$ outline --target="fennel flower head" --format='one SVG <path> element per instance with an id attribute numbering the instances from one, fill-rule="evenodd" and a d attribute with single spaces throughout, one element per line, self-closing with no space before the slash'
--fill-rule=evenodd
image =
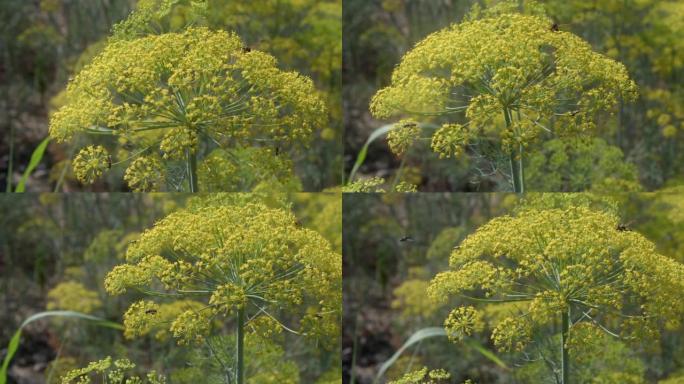
<path id="1" fill-rule="evenodd" d="M 297 73 L 278 70 L 275 58 L 265 53 L 245 48 L 235 33 L 193 27 L 179 32 L 150 35 L 133 39 L 111 39 L 100 54 L 69 83 L 66 94 L 67 102 L 50 119 L 49 135 L 60 142 L 71 141 L 75 135 L 85 133 L 116 136 L 120 148 L 114 161 L 103 145 L 83 148 L 73 161 L 75 175 L 84 183 L 91 183 L 114 164 L 127 164 L 124 178 L 131 189 L 142 191 L 160 189 L 164 182 L 168 163 L 207 153 L 213 149 L 238 146 L 261 146 L 280 149 L 306 145 L 312 139 L 312 132 L 323 124 L 327 117 L 324 104 L 310 79 Z"/>
<path id="2" fill-rule="evenodd" d="M 679 327 L 684 309 L 681 293 L 684 289 L 684 265 L 657 253 L 653 244 L 642 235 L 625 227 L 614 213 L 579 204 L 562 208 L 525 208 L 514 214 L 495 218 L 466 238 L 450 257 L 451 271 L 439 273 L 432 281 L 428 293 L 433 299 L 444 302 L 454 295 L 477 302 L 506 306 L 508 313 L 493 323 L 492 340 L 498 349 L 504 351 L 522 351 L 533 341 L 532 336 L 546 330 L 553 330 L 562 316 L 569 316 L 569 346 L 579 347 L 592 341 L 591 335 L 606 333 L 627 342 L 657 342 L 660 330 Z M 450 338 L 456 341 L 484 328 L 483 312 L 472 306 L 463 306 L 453 310 L 444 324 Z"/>
<path id="3" fill-rule="evenodd" d="M 125 334 L 130 337 L 144 334 L 153 329 L 163 328 L 181 344 L 201 343 L 212 330 L 213 320 L 230 319 L 240 311 L 248 317 L 247 328 L 261 335 L 285 330 L 335 344 L 337 340 L 341 301 L 341 256 L 332 250 L 329 243 L 316 232 L 299 226 L 293 214 L 287 210 L 269 208 L 259 202 L 241 205 L 202 205 L 170 214 L 141 235 L 127 250 L 127 263 L 115 267 L 105 278 L 105 289 L 116 296 L 132 289 L 157 297 L 190 300 L 184 311 L 163 307 L 163 300 L 142 300 L 131 305 L 124 317 Z"/>
<path id="4" fill-rule="evenodd" d="M 441 369 L 430 370 L 426 367 L 421 368 L 421 369 L 407 373 L 397 380 L 389 382 L 389 384 L 444 384 L 448 383 L 451 377 L 449 373 Z"/>
<path id="5" fill-rule="evenodd" d="M 109 356 L 101 360 L 92 362 L 87 367 L 71 370 L 62 377 L 62 384 L 68 384 L 72 383 L 79 384 L 99 383 L 104 384 L 124 383 L 147 384 L 166 384 L 167 382 L 165 377 L 156 373 L 156 371 L 151 371 L 144 375 L 135 375 L 134 372 L 136 365 L 126 358 L 114 360 Z"/>
<path id="6" fill-rule="evenodd" d="M 376 117 L 408 116 L 412 118 L 435 117 L 441 125 L 432 136 L 432 149 L 442 157 L 456 156 L 464 152 L 464 148 L 476 139 L 485 138 L 499 141 L 504 150 L 526 145 L 544 134 L 577 135 L 589 133 L 595 128 L 594 117 L 599 111 L 612 110 L 622 100 L 630 101 L 636 98 L 636 86 L 623 65 L 592 50 L 589 44 L 571 33 L 555 29 L 551 20 L 543 16 L 506 13 L 498 15 L 487 15 L 478 20 L 465 21 L 431 34 L 406 53 L 392 75 L 390 85 L 374 94 L 371 104 L 371 112 Z M 413 121 L 405 120 L 396 125 L 388 138 L 393 151 L 400 155 L 421 132 Z"/>
<path id="7" fill-rule="evenodd" d="M 79 312 L 87 314 L 91 314 L 102 307 L 102 303 L 98 296 L 97 292 L 89 290 L 81 283 L 73 281 L 66 281 L 58 284 L 48 292 L 48 302 L 46 308 L 49 310 L 67 310 Z"/>

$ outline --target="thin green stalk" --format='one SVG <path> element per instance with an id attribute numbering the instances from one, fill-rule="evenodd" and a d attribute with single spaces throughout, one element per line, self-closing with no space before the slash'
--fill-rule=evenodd
<path id="1" fill-rule="evenodd" d="M 409 155 L 409 153 L 410 149 L 406 151 L 402 157 L 399 168 L 398 169 L 391 185 L 390 192 L 395 192 L 395 189 L 401 178 L 406 162 L 406 160 Z"/>
<path id="2" fill-rule="evenodd" d="M 570 324 L 569 325 L 570 313 L 570 308 L 568 311 L 562 313 L 562 324 L 561 345 L 562 367 L 562 384 L 570 384 L 569 377 L 570 366 L 568 350 L 566 345 L 567 343 L 568 336 Z"/>
<path id="3" fill-rule="evenodd" d="M 244 308 L 240 308 L 238 311 L 237 330 L 237 356 L 236 379 L 236 384 L 244 384 L 244 335 L 245 317 Z"/>
<path id="4" fill-rule="evenodd" d="M 186 149 L 186 159 L 188 180 L 188 184 L 191 192 L 195 193 L 199 191 L 197 180 L 197 158 L 195 153 L 191 153 L 190 149 Z"/>
<path id="5" fill-rule="evenodd" d="M 517 193 L 524 193 L 523 176 L 523 171 L 522 146 L 520 146 L 518 154 L 513 148 L 509 155 L 509 163 L 512 177 L 513 181 L 514 191 Z M 510 128 L 512 124 L 512 120 L 509 109 L 505 108 L 504 111 L 505 124 L 507 129 L 511 129 Z"/>
<path id="6" fill-rule="evenodd" d="M 520 193 L 524 193 L 525 191 L 524 178 L 524 148 L 522 144 L 519 144 L 518 159 L 519 175 Z"/>
<path id="7" fill-rule="evenodd" d="M 14 125 L 10 120 L 9 145 L 9 155 L 7 173 L 6 188 L 6 192 L 8 193 L 12 192 L 12 176 L 13 170 L 14 148 Z"/>

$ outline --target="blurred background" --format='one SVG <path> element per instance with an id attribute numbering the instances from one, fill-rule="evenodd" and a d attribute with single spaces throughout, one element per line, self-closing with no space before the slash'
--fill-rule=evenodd
<path id="1" fill-rule="evenodd" d="M 466 236 L 493 218 L 510 212 L 519 202 L 519 196 L 512 194 L 459 194 L 424 193 L 420 194 L 345 194 L 343 203 L 344 297 L 343 344 L 342 349 L 343 383 L 372 384 L 382 364 L 389 360 L 416 331 L 428 327 L 442 327 L 449 311 L 464 302 L 457 297 L 442 305 L 432 304 L 426 293 L 427 286 L 436 273 L 447 270 L 449 254 Z M 497 353 L 490 340 L 491 329 L 485 328 L 484 332 L 468 337 L 463 343 L 455 344 L 442 337 L 427 338 L 407 348 L 388 369 L 379 383 L 400 378 L 403 374 L 423 367 L 447 369 L 452 375 L 451 383 L 461 383 L 468 378 L 477 383 L 543 383 L 547 370 L 541 363 L 525 364 L 519 356 Z M 631 350 L 619 342 L 611 342 L 603 346 L 601 359 L 585 365 L 573 382 L 632 383 L 663 383 L 674 384 L 684 382 L 684 328 L 663 332 L 659 346 L 650 350 L 647 345 Z M 617 204 L 623 222 L 655 243 L 659 252 L 680 262 L 684 261 L 684 190 L 679 188 L 652 194 L 626 194 L 609 196 Z M 621 372 L 634 381 L 592 381 L 600 373 L 604 378 L 615 372 Z M 503 361 L 509 368 L 503 369 L 498 360 Z M 603 199 L 598 194 L 588 199 Z"/>
<path id="2" fill-rule="evenodd" d="M 29 163 L 33 152 L 47 135 L 49 115 L 64 103 L 63 95 L 68 79 L 91 61 L 103 48 L 113 25 L 123 20 L 138 4 L 138 0 L 1 0 L 0 5 L 0 155 L 0 191 L 13 191 Z M 341 21 L 342 7 L 341 0 L 260 0 L 252 1 L 208 0 L 210 18 L 202 21 L 212 28 L 235 31 L 248 47 L 270 53 L 277 58 L 281 69 L 294 70 L 311 77 L 327 103 L 329 113 L 327 126 L 319 127 L 309 148 L 293 155 L 296 175 L 301 179 L 304 191 L 316 191 L 340 184 L 342 164 L 341 57 L 342 32 Z M 126 189 L 118 171 L 95 185 L 84 187 L 74 180 L 69 164 L 75 147 L 51 142 L 41 162 L 26 183 L 29 191 L 71 191 L 83 189 L 98 191 L 122 191 Z M 190 17 L 190 0 L 173 0 L 174 6 L 168 18 L 171 29 L 184 25 Z M 142 0 L 149 3 L 162 0 Z M 89 143 L 80 142 L 79 148 Z"/>
<path id="3" fill-rule="evenodd" d="M 527 190 L 549 191 L 612 190 L 602 182 L 609 176 L 619 181 L 619 190 L 651 190 L 683 183 L 684 168 L 684 87 L 682 75 L 684 66 L 684 0 L 550 0 L 539 2 L 561 30 L 574 33 L 590 43 L 594 49 L 624 64 L 639 87 L 640 96 L 636 103 L 620 106 L 616 117 L 608 121 L 595 140 L 579 149 L 570 149 L 555 139 L 539 147 L 526 165 Z M 345 131 L 345 176 L 349 175 L 365 142 L 375 130 L 397 120 L 379 121 L 371 117 L 368 109 L 370 98 L 381 88 L 388 85 L 392 71 L 406 52 L 429 34 L 462 20 L 475 3 L 484 8 L 501 1 L 495 0 L 344 0 L 343 19 L 343 59 Z M 476 164 L 463 158 L 439 160 L 427 145 L 417 145 L 403 163 L 390 152 L 383 136 L 370 143 L 365 161 L 356 174 L 357 178 L 377 176 L 391 179 L 402 166 L 401 179 L 418 185 L 419 191 L 493 191 L 502 189 L 497 180 L 481 175 Z M 519 0 L 523 8 L 527 1 Z"/>
<path id="4" fill-rule="evenodd" d="M 146 297 L 138 291 L 112 297 L 104 289 L 104 276 L 115 266 L 124 262 L 123 256 L 129 243 L 135 240 L 141 231 L 152 226 L 154 222 L 200 198 L 184 194 L 131 194 L 127 193 L 75 194 L 0 194 L 0 325 L 0 359 L 5 357 L 9 340 L 22 322 L 32 315 L 47 310 L 72 310 L 120 323 L 129 304 Z M 131 340 L 125 339 L 120 331 L 95 326 L 92 322 L 67 318 L 49 318 L 33 322 L 24 328 L 18 350 L 9 369 L 9 384 L 61 384 L 60 376 L 69 370 L 84 367 L 90 362 L 109 356 L 131 359 L 144 372 L 154 369 L 168 376 L 170 383 L 223 383 L 223 377 L 217 380 L 218 365 L 203 346 L 178 346 L 172 337 L 159 338 L 152 334 Z M 297 341 L 288 333 L 275 338 L 270 348 L 247 351 L 255 357 L 247 366 L 247 377 L 251 377 L 253 383 L 311 383 L 339 378 L 339 348 L 328 349 Z M 257 200 L 276 208 L 291 207 L 302 226 L 318 231 L 329 241 L 336 252 L 341 252 L 341 200 L 339 194 L 301 194 L 288 195 L 253 195 L 244 198 Z M 232 358 L 234 339 L 218 335 L 214 341 L 226 347 L 222 353 L 228 361 Z M 217 201 L 243 198 L 236 194 L 215 194 L 210 198 Z"/>

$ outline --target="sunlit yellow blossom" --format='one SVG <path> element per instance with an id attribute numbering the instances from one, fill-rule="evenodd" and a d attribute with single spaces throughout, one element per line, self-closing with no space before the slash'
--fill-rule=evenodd
<path id="1" fill-rule="evenodd" d="M 389 384 L 446 384 L 450 378 L 450 374 L 445 371 L 441 369 L 431 370 L 429 372 L 427 367 L 423 367 L 422 369 L 405 374 L 403 377 L 397 380 L 389 382 Z"/>
<path id="2" fill-rule="evenodd" d="M 395 192 L 404 193 L 414 193 L 418 192 L 418 186 L 405 181 L 400 181 L 394 188 Z"/>
<path id="3" fill-rule="evenodd" d="M 384 189 L 380 186 L 385 183 L 385 180 L 379 177 L 373 177 L 369 179 L 359 180 L 351 182 L 343 187 L 343 192 L 348 193 L 361 193 L 380 192 L 384 192 Z"/>
<path id="4" fill-rule="evenodd" d="M 193 310 L 187 310 L 176 317 L 171 324 L 169 330 L 177 340 L 179 345 L 200 344 L 209 333 L 210 329 L 210 324 L 208 316 L 206 312 L 201 312 Z"/>
<path id="5" fill-rule="evenodd" d="M 639 191 L 641 187 L 638 178 L 637 167 L 625 161 L 623 151 L 619 148 L 608 144 L 605 140 L 598 138 L 583 140 L 571 140 L 553 139 L 544 143 L 540 150 L 529 155 L 525 171 L 526 175 L 527 187 L 528 191 L 561 191 L 570 192 L 590 190 L 599 193 L 614 193 L 630 191 Z"/>
<path id="6" fill-rule="evenodd" d="M 403 58 L 392 74 L 390 85 L 378 91 L 371 101 L 370 110 L 378 119 L 399 116 L 437 120 L 437 124 L 446 123 L 433 134 L 432 149 L 442 157 L 459 156 L 474 139 L 495 141 L 503 153 L 510 154 L 512 162 L 521 162 L 525 147 L 536 140 L 552 135 L 569 137 L 592 135 L 595 131 L 596 115 L 603 111 L 613 112 L 621 101 L 631 101 L 636 98 L 637 88 L 623 65 L 594 51 L 589 44 L 571 33 L 550 28 L 554 21 L 543 16 L 514 13 L 517 6 L 504 14 L 483 14 L 481 19 L 466 21 L 435 32 L 416 44 Z M 522 178 L 511 166 L 516 191 L 522 192 Z M 396 137 L 390 137 L 392 147 L 403 148 L 396 144 Z"/>
<path id="7" fill-rule="evenodd" d="M 125 171 L 124 179 L 129 187 L 136 192 L 141 192 L 156 191 L 164 181 L 165 177 L 165 171 L 161 162 L 155 157 L 147 157 L 139 157 L 132 161 Z"/>
<path id="8" fill-rule="evenodd" d="M 243 147 L 239 146 L 231 149 L 215 149 L 205 157 L 198 167 L 198 179 L 204 191 L 224 191 L 231 186 L 238 190 L 248 190 L 253 191 L 258 183 L 275 181 L 284 185 L 288 191 L 296 191 L 301 190 L 301 183 L 294 173 L 292 161 L 281 156 L 276 155 L 272 149 L 259 147 Z"/>
<path id="9" fill-rule="evenodd" d="M 416 121 L 408 119 L 407 120 L 403 120 L 396 124 L 392 130 L 388 133 L 387 137 L 390 148 L 394 153 L 400 155 L 407 151 L 419 137 L 421 131 Z"/>
<path id="10" fill-rule="evenodd" d="M 457 308 L 451 311 L 444 323 L 444 327 L 447 333 L 448 338 L 453 341 L 460 341 L 466 336 L 470 336 L 475 332 L 479 332 L 484 328 L 484 324 L 481 313 L 471 306 Z"/>
<path id="11" fill-rule="evenodd" d="M 463 153 L 464 148 L 468 143 L 468 137 L 469 133 L 461 124 L 445 124 L 437 130 L 433 137 L 431 146 L 434 151 L 439 154 L 440 158 L 444 158 L 455 157 Z"/>
<path id="12" fill-rule="evenodd" d="M 678 326 L 684 312 L 684 304 L 679 296 L 684 288 L 684 265 L 657 253 L 653 244 L 641 235 L 625 227 L 617 216 L 609 210 L 593 208 L 577 199 L 576 206 L 569 203 L 558 207 L 538 208 L 529 205 L 512 215 L 495 218 L 470 235 L 452 253 L 450 259 L 451 271 L 439 273 L 433 280 L 428 292 L 434 299 L 443 301 L 453 295 L 493 303 L 517 303 L 515 311 L 498 322 L 492 334 L 493 343 L 501 350 L 523 350 L 533 334 L 554 328 L 564 318 L 564 337 L 572 337 L 572 333 L 584 328 L 578 323 L 585 321 L 601 325 L 599 329 L 620 335 L 625 340 L 657 341 L 659 331 L 665 325 L 671 327 Z M 577 343 L 586 338 L 577 336 L 572 343 Z"/>
<path id="13" fill-rule="evenodd" d="M 220 204 L 209 198 L 207 204 L 202 204 L 200 200 L 194 201 L 191 208 L 172 213 L 141 234 L 138 240 L 127 247 L 127 264 L 115 267 L 106 278 L 105 287 L 111 294 L 122 294 L 128 289 L 138 289 L 148 293 L 158 292 L 158 288 L 164 288 L 164 294 L 171 293 L 177 298 L 184 298 L 203 303 L 203 310 L 194 306 L 179 314 L 175 312 L 175 319 L 165 315 L 162 304 L 134 303 L 127 313 L 125 323 L 128 335 L 137 335 L 160 329 L 161 324 L 166 324 L 167 328 L 181 344 L 201 342 L 210 331 L 210 323 L 207 319 L 215 316 L 233 318 L 239 313 L 276 317 L 278 309 L 303 314 L 298 324 L 277 324 L 304 335 L 334 343 L 338 338 L 341 295 L 341 256 L 332 251 L 328 242 L 315 232 L 299 226 L 294 216 L 286 210 L 269 208 L 259 203 L 245 203 L 241 205 Z"/>
<path id="14" fill-rule="evenodd" d="M 112 39 L 100 54 L 69 83 L 66 95 L 67 103 L 52 115 L 49 135 L 61 142 L 71 140 L 74 135 L 81 133 L 117 135 L 131 148 L 129 157 L 144 156 L 169 160 L 186 160 L 201 153 L 202 142 L 224 148 L 236 145 L 251 146 L 257 141 L 266 146 L 280 148 L 298 147 L 311 141 L 314 130 L 324 125 L 327 113 L 323 102 L 316 91 L 311 80 L 296 73 L 278 70 L 274 57 L 256 50 L 244 51 L 242 43 L 236 34 L 197 27 L 178 32 L 146 36 L 134 39 Z M 80 166 L 83 182 L 89 182 L 109 167 L 108 162 L 95 163 L 105 155 L 87 152 L 80 156 L 80 163 L 89 160 L 88 167 Z M 128 185 L 137 190 L 148 190 L 152 184 L 147 176 L 144 183 L 139 175 L 127 179 Z M 132 160 L 124 157 L 121 162 Z"/>
<path id="15" fill-rule="evenodd" d="M 90 184 L 97 180 L 106 171 L 111 167 L 111 157 L 105 148 L 101 146 L 88 146 L 80 151 L 73 161 L 72 164 L 75 176 L 83 183 Z"/>
<path id="16" fill-rule="evenodd" d="M 166 380 L 164 376 L 159 375 L 154 371 L 150 371 L 147 375 L 143 376 L 134 375 L 131 371 L 137 366 L 127 359 L 122 359 L 114 360 L 110 357 L 106 357 L 105 359 L 90 363 L 87 367 L 73 370 L 62 377 L 62 384 L 87 384 L 91 383 L 110 384 L 126 383 L 135 384 L 165 384 Z"/>

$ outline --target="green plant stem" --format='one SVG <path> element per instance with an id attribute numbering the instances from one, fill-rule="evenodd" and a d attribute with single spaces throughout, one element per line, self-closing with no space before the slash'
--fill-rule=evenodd
<path id="1" fill-rule="evenodd" d="M 197 158 L 195 153 L 191 153 L 190 149 L 186 149 L 186 157 L 187 169 L 188 181 L 190 192 L 197 193 L 199 190 L 197 183 Z"/>
<path id="2" fill-rule="evenodd" d="M 562 313 L 562 322 L 561 345 L 561 355 L 562 361 L 561 365 L 562 373 L 562 384 L 569 384 L 569 373 L 570 369 L 569 365 L 569 356 L 566 344 L 567 344 L 568 335 L 570 324 L 569 325 L 570 313 L 570 308 L 568 311 Z"/>
<path id="3" fill-rule="evenodd" d="M 244 308 L 240 308 L 238 311 L 237 328 L 237 356 L 236 379 L 236 384 L 244 384 L 244 329 L 245 317 Z"/>
<path id="4" fill-rule="evenodd" d="M 12 177 L 13 169 L 14 147 L 14 125 L 10 120 L 9 145 L 9 157 L 8 161 L 6 187 L 6 192 L 8 193 L 12 192 Z"/>
<path id="5" fill-rule="evenodd" d="M 519 170 L 518 175 L 519 175 L 520 193 L 524 193 L 525 191 L 524 178 L 524 148 L 522 144 L 519 144 L 518 157 L 518 166 Z"/>
<path id="6" fill-rule="evenodd" d="M 520 144 L 517 153 L 515 149 L 512 149 L 509 155 L 509 162 L 513 181 L 514 191 L 517 193 L 524 193 L 524 181 L 523 174 L 524 176 L 523 161 L 523 148 Z M 504 111 L 505 124 L 507 129 L 510 129 L 512 122 L 512 118 L 509 109 L 505 108 Z"/>

